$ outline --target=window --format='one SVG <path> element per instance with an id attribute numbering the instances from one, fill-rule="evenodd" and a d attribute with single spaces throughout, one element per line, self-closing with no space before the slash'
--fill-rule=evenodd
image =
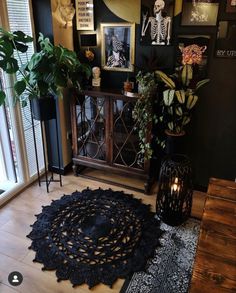
<path id="1" fill-rule="evenodd" d="M 35 136 L 37 143 L 37 148 L 39 168 L 42 171 L 44 164 L 40 122 L 36 121 L 35 120 L 32 125 L 32 119 L 29 102 L 26 107 L 22 108 L 19 104 L 14 108 L 12 104 L 14 92 L 12 88 L 13 82 L 13 78 L 6 74 L 0 72 L 0 84 L 4 89 L 7 95 L 7 101 L 4 106 L 0 107 L 0 117 L 1 121 L 0 134 L 0 176 L 1 180 L 0 185 L 0 205 L 6 200 L 7 200 L 28 183 L 35 178 L 37 171 L 33 131 L 33 124 L 35 129 Z M 0 0 L 0 24 L 12 31 L 20 30 L 29 35 L 33 35 L 30 4 L 31 6 L 30 0 Z M 34 46 L 32 42 L 26 54 L 21 53 L 20 58 L 23 63 L 27 62 L 34 52 Z M 11 190 L 6 187 L 2 191 L 3 181 L 14 183 L 14 185 L 10 186 Z M 15 58 L 19 59 L 18 54 Z"/>
<path id="2" fill-rule="evenodd" d="M 7 8 L 10 31 L 14 31 L 21 30 L 26 34 L 31 36 L 33 35 L 29 0 L 7 0 Z M 21 108 L 23 127 L 27 157 L 29 173 L 30 177 L 37 173 L 37 169 L 34 142 L 32 122 L 30 107 L 29 102 L 26 107 Z M 39 165 L 39 168 L 42 169 L 44 164 L 43 156 L 40 121 L 34 121 L 35 135 L 36 140 Z M 33 43 L 29 43 L 29 48 L 26 54 L 21 54 L 21 59 L 23 63 L 27 62 L 34 52 L 34 48 Z M 17 58 L 17 56 L 14 57 Z"/>

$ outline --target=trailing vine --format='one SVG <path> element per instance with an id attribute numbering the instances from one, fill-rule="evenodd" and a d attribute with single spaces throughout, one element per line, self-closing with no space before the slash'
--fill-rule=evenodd
<path id="1" fill-rule="evenodd" d="M 143 74 L 141 71 L 137 74 L 136 79 L 138 83 L 139 91 L 139 97 L 135 105 L 133 112 L 133 117 L 137 124 L 138 133 L 139 139 L 139 146 L 140 150 L 138 154 L 138 163 L 141 165 L 144 161 L 150 159 L 152 156 L 153 151 L 151 145 L 149 137 L 148 139 L 150 129 L 150 125 L 153 121 L 153 119 L 155 123 L 155 115 L 153 115 L 152 107 L 153 105 L 153 98 L 156 91 L 156 86 L 157 86 L 154 73 L 149 73 Z"/>

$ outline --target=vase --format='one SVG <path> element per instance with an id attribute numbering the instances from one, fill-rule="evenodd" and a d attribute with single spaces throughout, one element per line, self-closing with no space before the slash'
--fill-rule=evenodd
<path id="1" fill-rule="evenodd" d="M 183 130 L 182 132 L 177 134 L 173 133 L 169 132 L 171 131 L 166 130 L 165 132 L 166 136 L 166 145 L 165 150 L 167 155 L 177 154 L 181 154 L 184 153 L 185 132 Z"/>
<path id="2" fill-rule="evenodd" d="M 51 95 L 49 96 L 48 96 L 40 98 L 35 98 L 31 100 L 31 103 L 32 115 L 35 120 L 41 121 L 45 121 L 53 119 L 57 118 L 56 117 L 56 107 L 55 98 Z"/>

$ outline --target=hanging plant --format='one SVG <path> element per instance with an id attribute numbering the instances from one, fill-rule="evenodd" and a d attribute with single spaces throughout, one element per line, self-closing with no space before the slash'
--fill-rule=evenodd
<path id="1" fill-rule="evenodd" d="M 133 113 L 133 117 L 136 122 L 137 127 L 138 131 L 139 141 L 139 146 L 140 150 L 138 154 L 138 162 L 141 166 L 145 160 L 151 159 L 153 151 L 151 147 L 150 138 L 150 134 L 151 126 L 152 122 L 155 122 L 156 118 L 152 111 L 153 101 L 156 91 L 156 82 L 154 73 L 149 73 L 143 74 L 141 71 L 137 74 L 136 79 L 138 83 L 139 92 L 139 96 L 134 108 Z"/>

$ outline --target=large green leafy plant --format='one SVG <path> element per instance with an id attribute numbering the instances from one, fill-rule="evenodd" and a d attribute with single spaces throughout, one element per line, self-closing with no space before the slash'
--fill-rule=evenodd
<path id="1" fill-rule="evenodd" d="M 17 80 L 14 85 L 15 99 L 21 101 L 23 106 L 25 106 L 28 99 L 39 98 L 43 98 L 51 94 L 54 95 L 60 95 L 62 89 L 68 87 L 73 87 L 79 91 L 81 87 L 82 79 L 90 76 L 91 72 L 89 65 L 81 63 L 77 57 L 76 53 L 61 46 L 54 46 L 49 39 L 40 34 L 38 41 L 40 49 L 37 53 L 33 54 L 29 61 L 24 64 L 21 57 L 21 53 L 27 53 L 29 43 L 33 41 L 32 37 L 25 35 L 22 31 L 17 31 L 12 33 L 0 28 L 0 68 L 8 74 L 17 76 Z M 5 99 L 5 93 L 1 89 L 0 94 L 0 104 L 3 104 Z"/>
<path id="2" fill-rule="evenodd" d="M 161 104 L 162 110 L 162 114 L 159 118 L 162 123 L 168 132 L 174 134 L 183 134 L 186 125 L 190 122 L 191 118 L 192 110 L 198 101 L 198 97 L 197 93 L 200 88 L 204 85 L 209 82 L 209 79 L 198 80 L 195 74 L 198 68 L 198 64 L 201 62 L 201 58 L 199 51 L 201 48 L 196 45 L 192 45 L 185 48 L 188 54 L 185 55 L 183 51 L 182 66 L 176 68 L 176 72 L 172 75 L 168 75 L 161 71 L 155 71 L 160 80 L 164 83 L 166 88 L 163 92 L 163 99 Z M 196 50 L 198 50 L 198 55 Z"/>

